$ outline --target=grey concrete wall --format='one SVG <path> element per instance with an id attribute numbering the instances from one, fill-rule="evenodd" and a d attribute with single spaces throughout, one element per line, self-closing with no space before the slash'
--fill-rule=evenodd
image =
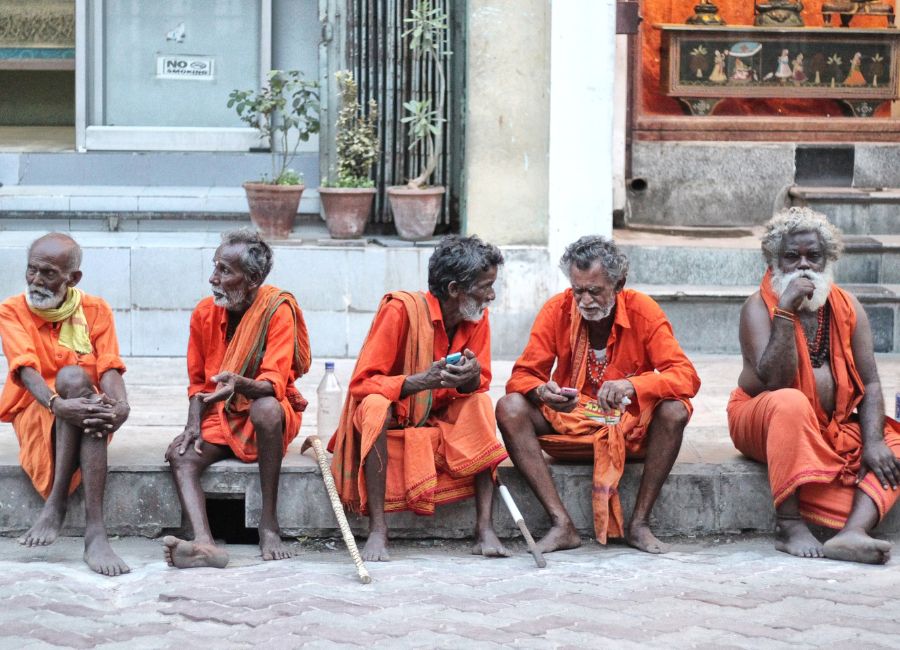
<path id="1" fill-rule="evenodd" d="M 656 142 L 635 141 L 633 145 L 632 177 L 645 179 L 648 187 L 642 192 L 628 191 L 630 222 L 644 224 L 690 226 L 728 226 L 760 224 L 771 218 L 775 202 L 794 181 L 794 143 Z"/>
<path id="2" fill-rule="evenodd" d="M 546 245 L 548 233 L 548 167 L 550 95 L 550 3 L 545 0 L 472 0 L 468 3 L 467 86 L 465 189 L 466 230 L 498 244 L 529 244 Z"/>
<path id="3" fill-rule="evenodd" d="M 115 235 L 101 235 L 93 245 L 90 232 L 78 237 L 84 251 L 82 289 L 105 299 L 114 311 L 122 354 L 140 356 L 180 356 L 186 353 L 190 314 L 197 302 L 208 294 L 213 255 L 218 242 L 218 233 L 192 234 L 192 238 L 165 232 L 152 237 L 136 236 L 137 245 L 114 245 Z M 267 281 L 295 293 L 304 312 L 315 359 L 356 357 L 383 293 L 397 289 L 427 290 L 427 263 L 433 249 L 425 247 L 393 248 L 370 246 L 364 248 L 275 245 L 275 266 Z M 509 247 L 502 249 L 507 262 L 494 286 L 498 297 L 490 310 L 493 355 L 497 358 L 515 358 L 522 352 L 536 312 L 550 295 L 549 274 L 541 271 L 550 267 L 545 247 Z M 17 241 L 20 233 L 0 233 L 0 299 L 23 291 L 26 243 Z"/>

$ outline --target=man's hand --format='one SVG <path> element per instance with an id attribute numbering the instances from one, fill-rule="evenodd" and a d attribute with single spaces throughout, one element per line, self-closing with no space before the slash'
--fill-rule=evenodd
<path id="1" fill-rule="evenodd" d="M 567 413 L 573 411 L 578 406 L 579 396 L 567 397 L 561 393 L 559 385 L 555 382 L 551 380 L 535 389 L 535 395 L 540 402 L 559 412 L 563 412 Z"/>
<path id="2" fill-rule="evenodd" d="M 799 276 L 792 279 L 781 296 L 778 307 L 795 313 L 804 299 L 811 298 L 815 290 L 815 285 L 811 279 L 803 276 Z"/>
<path id="3" fill-rule="evenodd" d="M 165 456 L 166 461 L 171 461 L 175 454 L 183 455 L 191 445 L 198 455 L 202 455 L 202 440 L 199 422 L 195 423 L 189 422 L 185 427 L 182 433 L 175 437 L 167 449 Z"/>
<path id="4" fill-rule="evenodd" d="M 885 491 L 889 488 L 896 490 L 900 484 L 900 461 L 883 440 L 864 442 L 860 470 L 857 476 L 857 483 L 861 482 L 868 472 L 872 471 Z"/>
<path id="5" fill-rule="evenodd" d="M 452 388 L 469 387 L 481 376 L 481 369 L 480 364 L 475 354 L 470 350 L 466 348 L 459 362 L 455 364 L 445 364 L 442 369 L 440 375 L 440 386 L 444 388 Z M 478 388 L 476 383 L 474 388 Z"/>
<path id="6" fill-rule="evenodd" d="M 211 393 L 206 393 L 202 395 L 202 399 L 203 403 L 208 404 L 226 400 L 236 393 L 241 393 L 244 385 L 247 381 L 245 377 L 229 371 L 224 371 L 210 378 L 218 384 L 216 390 Z"/>
<path id="7" fill-rule="evenodd" d="M 97 394 L 89 397 L 79 397 L 66 399 L 58 398 L 53 401 L 52 411 L 55 416 L 81 429 L 87 434 L 101 437 L 111 432 L 107 425 L 113 425 L 116 415 L 111 405 L 103 402 Z"/>
<path id="8" fill-rule="evenodd" d="M 598 392 L 597 401 L 603 411 L 610 411 L 614 409 L 621 409 L 623 400 L 627 397 L 633 403 L 636 395 L 634 387 L 630 381 L 626 379 L 617 380 L 607 381 L 602 384 Z"/>
<path id="9" fill-rule="evenodd" d="M 108 435 L 118 431 L 127 419 L 130 413 L 130 407 L 125 400 L 116 400 L 105 394 L 101 394 L 100 399 L 101 403 L 109 405 L 112 409 L 114 417 L 112 422 L 106 425 L 104 433 Z"/>

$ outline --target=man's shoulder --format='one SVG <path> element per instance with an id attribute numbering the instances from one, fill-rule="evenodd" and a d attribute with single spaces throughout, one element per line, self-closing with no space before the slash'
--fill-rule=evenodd
<path id="1" fill-rule="evenodd" d="M 7 312 L 21 311 L 23 310 L 27 311 L 27 304 L 24 293 L 20 293 L 7 298 L 0 303 L 0 310 Z"/>
<path id="2" fill-rule="evenodd" d="M 573 299 L 573 295 L 571 289 L 567 289 L 550 297 L 543 305 L 542 310 L 547 311 L 563 311 L 567 313 L 571 306 Z"/>
<path id="3" fill-rule="evenodd" d="M 86 293 L 82 293 L 82 307 L 87 310 L 88 309 L 100 311 L 112 311 L 111 307 L 105 299 L 99 296 Z"/>
<path id="4" fill-rule="evenodd" d="M 632 289 L 622 289 L 621 296 L 628 312 L 629 318 L 637 317 L 637 318 L 651 321 L 666 317 L 665 313 L 658 303 L 650 296 L 642 292 Z"/>
<path id="5" fill-rule="evenodd" d="M 216 307 L 213 296 L 207 296 L 200 300 L 195 306 L 193 312 L 196 314 L 200 314 L 212 312 Z"/>

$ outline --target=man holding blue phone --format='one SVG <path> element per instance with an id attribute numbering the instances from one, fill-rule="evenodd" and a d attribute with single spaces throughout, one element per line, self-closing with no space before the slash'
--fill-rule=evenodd
<path id="1" fill-rule="evenodd" d="M 476 237 L 447 236 L 438 245 L 429 261 L 428 292 L 395 291 L 384 296 L 361 351 L 350 384 L 340 424 L 328 447 L 334 454 L 332 469 L 341 500 L 349 510 L 369 515 L 369 536 L 361 556 L 368 561 L 388 561 L 388 530 L 385 513 L 409 510 L 422 515 L 433 515 L 436 506 L 474 496 L 476 500 L 475 553 L 490 557 L 509 555 L 492 528 L 493 472 L 508 455 L 497 439 L 493 405 L 487 393 L 490 385 L 490 330 L 487 307 L 494 298 L 493 284 L 503 260 L 500 250 Z"/>
<path id="2" fill-rule="evenodd" d="M 691 414 L 690 398 L 699 390 L 699 377 L 677 342 L 665 314 L 649 296 L 624 288 L 629 262 L 612 240 L 599 236 L 586 236 L 567 247 L 559 266 L 570 280 L 571 288 L 551 298 L 539 312 L 526 347 L 513 369 L 506 394 L 497 404 L 497 420 L 511 458 L 549 514 L 553 526 L 537 547 L 542 553 L 579 547 L 581 539 L 557 492 L 542 452 L 559 459 L 591 461 L 594 465 L 593 498 L 594 530 L 599 543 L 605 544 L 608 537 L 624 537 L 627 543 L 649 553 L 663 553 L 666 549 L 649 528 L 649 514 L 679 452 L 684 429 Z M 644 470 L 631 519 L 625 524 L 618 495 L 618 486 L 627 456 L 644 458 Z"/>

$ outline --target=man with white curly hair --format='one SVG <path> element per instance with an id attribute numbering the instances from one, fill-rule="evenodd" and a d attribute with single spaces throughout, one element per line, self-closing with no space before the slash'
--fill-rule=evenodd
<path id="1" fill-rule="evenodd" d="M 759 290 L 747 300 L 741 312 L 740 337 L 744 366 L 728 405 L 729 429 L 736 447 L 744 454 L 767 465 L 776 512 L 775 549 L 801 557 L 834 559 L 880 564 L 889 560 L 891 543 L 871 537 L 870 532 L 900 496 L 900 424 L 884 415 L 883 397 L 873 350 L 873 339 L 867 315 L 856 298 L 833 283 L 833 267 L 843 249 L 840 233 L 824 216 L 806 207 L 794 207 L 777 213 L 767 224 L 761 246 L 768 266 Z M 837 534 L 823 544 L 809 530 L 808 522 L 839 530 Z"/>

